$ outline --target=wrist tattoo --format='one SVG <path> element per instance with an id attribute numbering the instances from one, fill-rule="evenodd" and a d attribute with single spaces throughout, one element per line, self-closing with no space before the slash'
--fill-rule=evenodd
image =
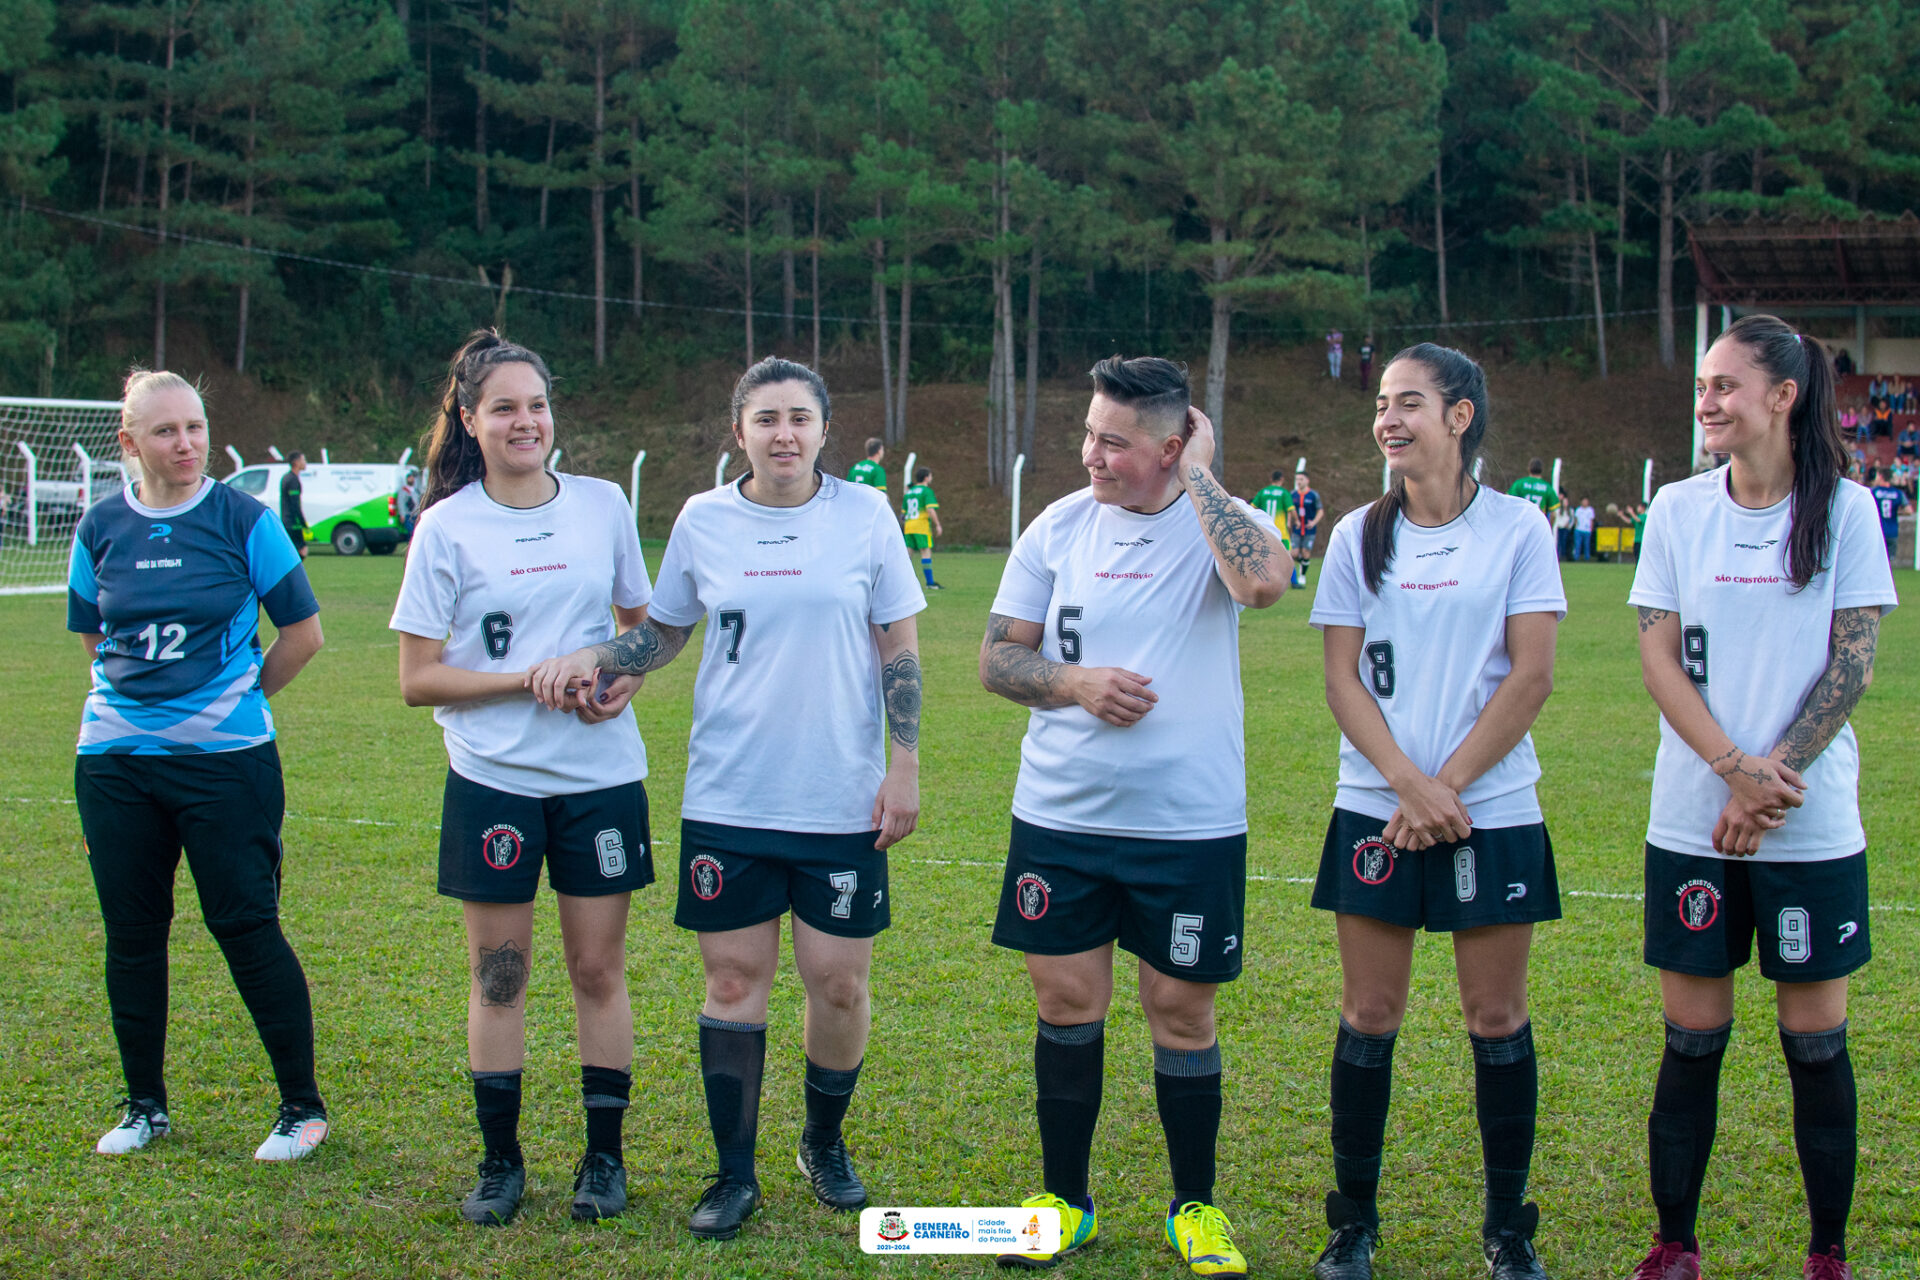
<path id="1" fill-rule="evenodd" d="M 632 675 L 643 675 L 666 665 L 680 652 L 691 632 L 691 627 L 662 626 L 649 619 L 636 627 L 596 646 L 593 651 L 596 664 L 604 671 Z"/>

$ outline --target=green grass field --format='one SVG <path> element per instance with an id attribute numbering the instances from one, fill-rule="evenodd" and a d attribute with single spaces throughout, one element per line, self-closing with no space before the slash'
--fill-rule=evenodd
<path id="1" fill-rule="evenodd" d="M 389 618 L 402 560 L 314 558 L 308 565 L 323 604 L 328 647 L 276 705 L 288 791 L 285 921 L 311 979 L 333 1134 L 310 1161 L 261 1167 L 249 1158 L 272 1116 L 273 1091 L 264 1056 L 181 874 L 169 1062 L 175 1133 L 132 1158 L 93 1156 L 121 1088 L 101 981 L 102 930 L 72 804 L 72 747 L 87 673 L 58 596 L 0 598 L 10 775 L 0 786 L 0 927 L 21 980 L 0 990 L 0 1274 L 8 1276 L 474 1276 L 987 1274 L 985 1258 L 873 1259 L 858 1252 L 852 1221 L 818 1209 L 791 1166 L 801 1110 L 800 983 L 787 971 L 775 991 L 760 1159 L 767 1204 L 734 1244 L 696 1245 L 683 1222 L 712 1159 L 694 1053 L 701 980 L 693 939 L 670 925 L 692 657 L 653 677 L 634 703 L 651 756 L 650 790 L 663 882 L 636 896 L 628 969 L 638 1032 L 635 1104 L 628 1118 L 629 1214 L 594 1227 L 567 1220 L 570 1171 L 582 1141 L 570 1004 L 551 911 L 536 933 L 524 1134 L 532 1182 L 522 1218 L 505 1231 L 473 1230 L 455 1216 L 478 1156 L 465 1067 L 461 915 L 433 889 L 443 749 L 429 713 L 400 704 Z M 894 852 L 895 926 L 877 946 L 873 1041 L 848 1131 L 876 1204 L 1007 1204 L 1039 1188 L 1030 1070 L 1033 1002 L 1018 958 L 989 944 L 1024 712 L 978 688 L 974 656 L 1002 558 L 954 553 L 920 628 L 927 686 L 921 831 Z M 1566 918 L 1539 931 L 1531 976 L 1543 1102 L 1532 1192 L 1543 1208 L 1542 1257 L 1560 1280 L 1626 1275 L 1654 1227 L 1645 1191 L 1644 1121 L 1660 1047 L 1656 983 L 1639 961 L 1640 852 L 1657 718 L 1638 681 L 1627 567 L 1567 568 L 1572 613 L 1561 633 L 1557 689 L 1536 729 Z M 1337 734 L 1322 699 L 1318 642 L 1302 594 L 1243 620 L 1251 822 L 1246 975 L 1219 1002 L 1228 1078 L 1219 1197 L 1257 1274 L 1304 1276 L 1324 1237 L 1320 1201 L 1330 1181 L 1326 1084 L 1339 987 L 1331 919 L 1307 905 L 1335 776 Z M 1920 1273 L 1920 1140 L 1912 1128 L 1920 1069 L 1920 885 L 1907 754 L 1920 728 L 1920 624 L 1904 609 L 1883 628 L 1877 681 L 1859 710 L 1878 958 L 1854 980 L 1851 1014 L 1863 1117 L 1852 1254 L 1859 1274 L 1885 1280 Z M 1412 1005 L 1400 1043 L 1383 1197 L 1382 1280 L 1478 1275 L 1479 1166 L 1471 1064 L 1443 939 L 1419 948 Z M 1702 1223 L 1714 1280 L 1798 1276 L 1805 1220 L 1767 983 L 1744 973 Z M 1119 1000 L 1109 1030 L 1107 1097 L 1093 1163 L 1101 1240 L 1066 1269 L 1081 1276 L 1181 1276 L 1159 1230 L 1169 1185 L 1138 1006 Z"/>

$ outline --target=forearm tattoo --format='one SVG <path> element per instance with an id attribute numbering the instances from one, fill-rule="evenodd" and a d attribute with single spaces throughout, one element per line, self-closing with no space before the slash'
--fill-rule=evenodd
<path id="1" fill-rule="evenodd" d="M 1203 532 L 1224 565 L 1232 572 L 1260 582 L 1268 581 L 1277 557 L 1275 545 L 1220 485 L 1207 468 L 1191 464 L 1187 471 L 1187 488 L 1197 501 Z"/>
<path id="2" fill-rule="evenodd" d="M 596 646 L 594 650 L 595 661 L 604 672 L 632 675 L 643 675 L 666 665 L 680 652 L 691 632 L 691 627 L 664 626 L 648 619 L 638 626 Z"/>
<path id="3" fill-rule="evenodd" d="M 528 955 L 510 939 L 497 948 L 480 947 L 480 959 L 474 970 L 483 1006 L 511 1007 L 517 1003 L 526 987 L 528 978 Z"/>
<path id="4" fill-rule="evenodd" d="M 884 665 L 882 672 L 883 693 L 890 738 L 905 750 L 918 750 L 922 696 L 922 676 L 916 653 L 906 649 Z"/>
<path id="5" fill-rule="evenodd" d="M 984 684 L 989 690 L 1021 705 L 1038 708 L 1066 706 L 1073 700 L 1059 688 L 1064 665 L 1047 660 L 1035 650 L 1008 638 L 1017 620 L 1004 615 L 990 614 L 983 661 Z"/>
<path id="6" fill-rule="evenodd" d="M 1783 763 L 1795 771 L 1803 770 L 1817 758 L 1846 722 L 1869 683 L 1876 649 L 1880 610 L 1875 607 L 1836 610 L 1831 624 L 1829 665 L 1811 690 L 1778 744 Z"/>
<path id="7" fill-rule="evenodd" d="M 1639 621 L 1639 630 L 1643 634 L 1672 615 L 1671 611 L 1641 606 L 1637 609 Z"/>

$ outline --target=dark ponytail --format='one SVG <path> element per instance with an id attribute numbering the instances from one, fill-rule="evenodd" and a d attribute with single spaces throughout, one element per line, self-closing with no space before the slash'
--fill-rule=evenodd
<path id="1" fill-rule="evenodd" d="M 552 379 L 546 364 L 536 353 L 504 339 L 491 328 L 475 331 L 452 358 L 440 408 L 422 441 L 427 477 L 421 511 L 485 476 L 485 463 L 478 441 L 463 425 L 461 410 L 474 411 L 484 382 L 499 365 L 518 362 L 530 365 L 541 377 L 550 396 Z"/>
<path id="2" fill-rule="evenodd" d="M 1748 350 L 1755 365 L 1777 383 L 1792 380 L 1798 388 L 1788 416 L 1789 445 L 1794 469 L 1786 563 L 1789 579 L 1796 589 L 1804 589 L 1825 567 L 1832 545 L 1831 504 L 1840 480 L 1847 474 L 1850 457 L 1837 414 L 1836 381 L 1829 354 L 1817 340 L 1806 337 L 1775 316 L 1758 314 L 1744 316 L 1726 329 L 1715 342 L 1736 341 Z"/>
<path id="3" fill-rule="evenodd" d="M 1460 487 L 1470 492 L 1477 484 L 1471 473 L 1488 425 L 1489 411 L 1485 374 L 1476 361 L 1455 349 L 1431 343 L 1418 343 L 1395 354 L 1382 371 L 1403 360 L 1415 360 L 1427 370 L 1441 396 L 1443 416 L 1464 399 L 1473 406 L 1473 417 L 1457 437 L 1460 453 Z M 1369 507 L 1363 524 L 1362 537 L 1363 572 L 1368 589 L 1378 596 L 1384 574 L 1394 560 L 1395 524 L 1405 502 L 1405 479 L 1395 476 L 1387 492 Z"/>

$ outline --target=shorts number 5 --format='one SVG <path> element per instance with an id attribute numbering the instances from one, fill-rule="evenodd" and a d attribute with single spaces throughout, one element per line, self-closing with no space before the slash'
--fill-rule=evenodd
<path id="1" fill-rule="evenodd" d="M 1170 960 L 1179 966 L 1193 966 L 1199 961 L 1201 950 L 1201 932 L 1204 922 L 1204 916 L 1189 914 L 1175 914 L 1173 918 Z"/>

